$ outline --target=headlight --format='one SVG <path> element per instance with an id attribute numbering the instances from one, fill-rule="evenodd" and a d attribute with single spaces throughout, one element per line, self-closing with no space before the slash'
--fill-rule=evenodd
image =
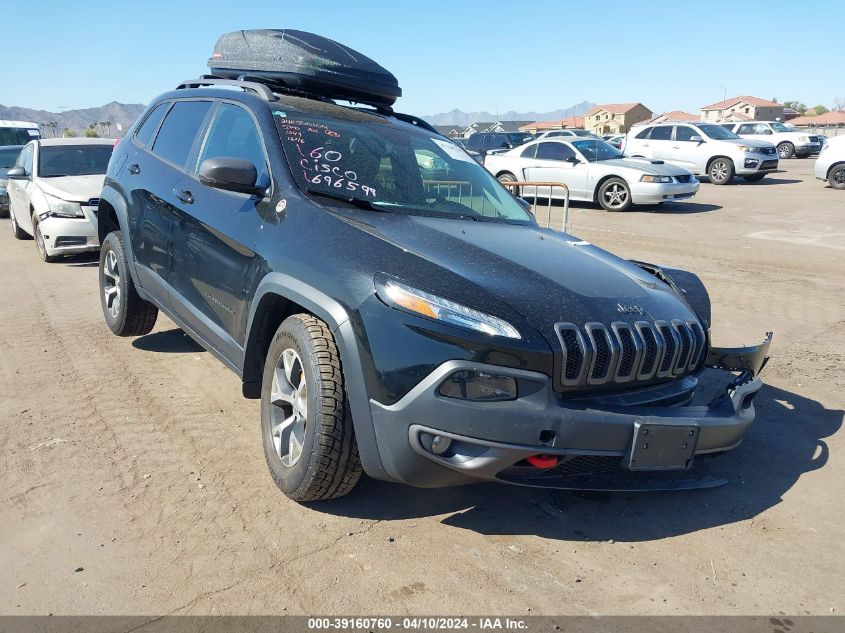
<path id="1" fill-rule="evenodd" d="M 810 138 L 807 136 L 803 136 L 799 137 L 799 142 L 803 142 L 806 143 L 810 141 Z"/>
<path id="2" fill-rule="evenodd" d="M 641 182 L 658 183 L 672 183 L 673 181 L 672 176 L 643 175 L 641 178 Z"/>
<path id="3" fill-rule="evenodd" d="M 743 152 L 750 153 L 763 153 L 763 148 L 759 147 L 751 146 L 741 145 L 737 146 L 738 150 Z"/>
<path id="4" fill-rule="evenodd" d="M 55 217 L 74 218 L 79 218 L 84 217 L 80 204 L 63 200 L 53 196 L 45 194 L 50 210 L 50 215 Z"/>
<path id="5" fill-rule="evenodd" d="M 380 296 L 389 304 L 416 314 L 486 334 L 521 340 L 521 334 L 509 323 L 499 318 L 473 309 L 446 299 L 389 279 L 381 284 L 378 291 Z"/>

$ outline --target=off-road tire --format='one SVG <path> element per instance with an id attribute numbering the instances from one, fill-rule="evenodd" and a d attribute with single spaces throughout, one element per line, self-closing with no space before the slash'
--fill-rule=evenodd
<path id="1" fill-rule="evenodd" d="M 761 181 L 765 177 L 766 173 L 758 173 L 756 174 L 748 175 L 741 177 L 747 182 L 757 182 Z"/>
<path id="2" fill-rule="evenodd" d="M 597 199 L 602 208 L 610 212 L 628 211 L 632 206 L 631 193 L 630 188 L 623 178 L 612 177 L 601 184 L 597 193 Z M 612 192 L 621 196 L 620 202 L 615 203 L 608 199 Z"/>
<path id="3" fill-rule="evenodd" d="M 51 263 L 55 262 L 60 258 L 57 256 L 47 254 L 46 245 L 40 230 L 40 224 L 37 216 L 33 213 L 32 221 L 35 244 L 40 258 L 47 263 Z"/>
<path id="4" fill-rule="evenodd" d="M 794 144 L 787 142 L 781 142 L 777 147 L 777 151 L 780 159 L 787 159 L 791 158 L 794 154 Z"/>
<path id="5" fill-rule="evenodd" d="M 32 239 L 32 237 L 22 229 L 20 227 L 17 222 L 14 214 L 10 209 L 10 226 L 12 233 L 15 238 L 19 240 L 23 240 Z"/>
<path id="6" fill-rule="evenodd" d="M 118 336 L 127 337 L 146 335 L 153 329 L 158 315 L 158 308 L 141 297 L 138 293 L 130 274 L 122 235 L 117 232 L 111 232 L 105 238 L 101 247 L 99 266 L 99 294 L 104 317 L 111 331 Z M 107 284 L 117 287 L 119 304 L 115 314 L 112 314 L 106 295 Z M 106 267 L 111 255 L 114 255 L 114 263 L 118 277 L 116 281 L 107 274 Z"/>
<path id="7" fill-rule="evenodd" d="M 734 163 L 730 159 L 723 157 L 717 157 L 708 164 L 707 173 L 708 177 L 711 183 L 715 185 L 725 185 L 732 182 L 735 172 Z"/>
<path id="8" fill-rule="evenodd" d="M 309 314 L 290 315 L 277 329 L 267 352 L 262 382 L 261 409 L 261 432 L 266 461 L 272 477 L 279 489 L 292 500 L 299 502 L 326 500 L 343 496 L 352 490 L 361 476 L 362 469 L 345 390 L 339 353 L 330 329 L 324 322 Z M 274 375 L 281 362 L 283 352 L 292 348 L 301 362 L 301 374 L 307 385 L 307 410 L 301 452 L 296 462 L 289 466 L 283 463 L 272 435 L 272 412 L 276 406 L 270 401 Z"/>
<path id="9" fill-rule="evenodd" d="M 842 190 L 845 189 L 845 164 L 839 164 L 831 168 L 828 174 L 828 184 L 834 189 Z"/>

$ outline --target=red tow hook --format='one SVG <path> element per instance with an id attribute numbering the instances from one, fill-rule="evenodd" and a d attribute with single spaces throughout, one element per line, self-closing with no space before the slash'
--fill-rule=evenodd
<path id="1" fill-rule="evenodd" d="M 526 459 L 533 467 L 540 469 L 546 469 L 551 468 L 557 465 L 558 460 L 556 456 L 544 454 L 540 454 L 527 457 Z"/>

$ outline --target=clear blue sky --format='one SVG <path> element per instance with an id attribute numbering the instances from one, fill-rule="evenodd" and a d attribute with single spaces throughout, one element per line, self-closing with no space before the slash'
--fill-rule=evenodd
<path id="1" fill-rule="evenodd" d="M 402 110 L 420 115 L 452 110 L 549 111 L 588 99 L 599 103 L 640 101 L 656 112 L 679 109 L 696 112 L 699 107 L 722 99 L 724 86 L 728 97 L 743 94 L 831 106 L 834 98 L 845 98 L 845 75 L 840 68 L 845 55 L 845 3 L 841 0 L 744 2 L 714 0 L 704 3 L 641 0 L 517 1 L 436 0 L 379 2 L 366 0 L 281 1 L 239 0 L 218 1 L 142 0 L 119 2 L 32 0 L 4 27 L 0 45 L 4 67 L 0 79 L 0 103 L 48 110 L 100 106 L 112 100 L 145 103 L 159 93 L 206 71 L 205 64 L 219 33 L 242 28 L 296 28 L 331 37 L 365 53 L 396 74 L 405 94 L 398 105 Z"/>

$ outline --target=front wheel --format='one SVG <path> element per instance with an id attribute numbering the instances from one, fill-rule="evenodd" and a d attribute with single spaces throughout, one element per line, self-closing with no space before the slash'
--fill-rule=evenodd
<path id="1" fill-rule="evenodd" d="M 787 159 L 792 157 L 794 153 L 794 147 L 791 143 L 787 142 L 783 142 L 777 146 L 778 155 L 780 159 Z"/>
<path id="2" fill-rule="evenodd" d="M 58 256 L 50 255 L 48 252 L 45 240 L 41 231 L 40 223 L 36 215 L 31 216 L 34 229 L 34 234 L 35 242 L 40 258 L 47 263 L 52 263 L 58 260 Z"/>
<path id="3" fill-rule="evenodd" d="M 344 386 L 339 354 L 331 331 L 324 322 L 308 314 L 296 314 L 285 319 L 274 335 L 266 356 L 261 395 L 261 432 L 266 461 L 274 482 L 287 497 L 299 502 L 326 500 L 346 495 L 355 486 L 361 475 L 362 470 Z"/>
<path id="4" fill-rule="evenodd" d="M 113 333 L 119 336 L 140 336 L 148 333 L 154 328 L 159 308 L 139 296 L 128 270 L 128 263 L 122 238 L 119 233 L 113 232 L 108 234 L 102 244 L 99 265 L 99 283 L 101 304 L 105 320 Z"/>
<path id="5" fill-rule="evenodd" d="M 607 211 L 623 211 L 627 210 L 632 206 L 630 189 L 625 180 L 618 178 L 610 178 L 601 185 L 598 194 L 598 200 L 601 206 Z"/>
<path id="6" fill-rule="evenodd" d="M 14 212 L 10 206 L 10 227 L 13 235 L 15 239 L 22 240 L 31 239 L 31 236 L 22 229 L 20 227 L 17 223 L 16 218 Z"/>
<path id="7" fill-rule="evenodd" d="M 712 161 L 708 168 L 708 175 L 709 179 L 712 184 L 721 185 L 729 184 L 732 180 L 735 172 L 733 162 L 727 158 L 719 157 Z"/>
<path id="8" fill-rule="evenodd" d="M 760 181 L 765 177 L 766 173 L 759 173 L 755 174 L 743 176 L 743 179 L 748 182 L 756 182 Z"/>
<path id="9" fill-rule="evenodd" d="M 838 190 L 842 190 L 845 189 L 845 164 L 840 164 L 831 169 L 828 175 L 828 182 L 831 187 Z"/>

